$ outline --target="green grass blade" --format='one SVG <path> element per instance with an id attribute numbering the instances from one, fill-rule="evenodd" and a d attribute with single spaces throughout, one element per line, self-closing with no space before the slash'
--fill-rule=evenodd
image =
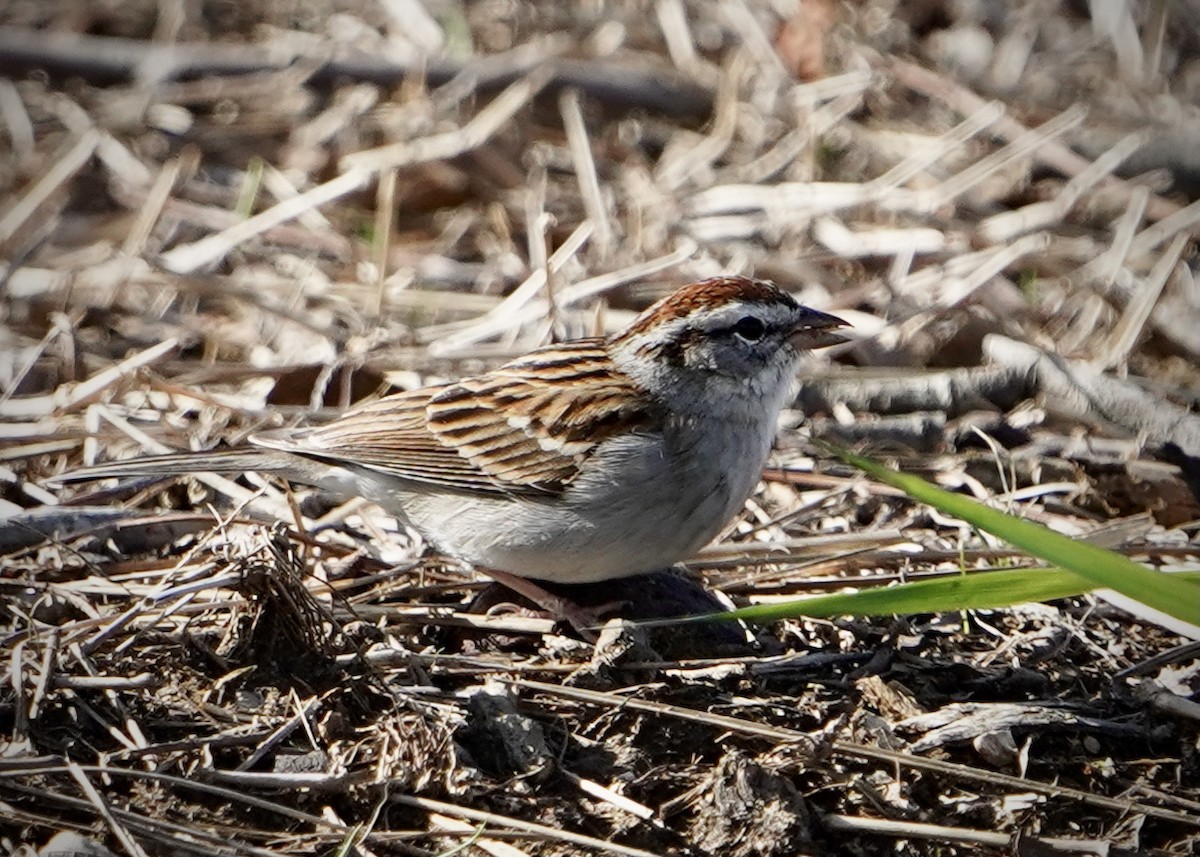
<path id="1" fill-rule="evenodd" d="M 977 572 L 872 588 L 856 592 L 837 593 L 749 607 L 723 614 L 712 614 L 708 617 L 763 623 L 798 617 L 823 618 L 835 616 L 868 616 L 957 611 L 967 609 L 996 609 L 1017 604 L 1052 600 L 1080 595 L 1094 588 L 1090 583 L 1071 572 L 1055 568 L 1036 568 Z"/>
<path id="2" fill-rule="evenodd" d="M 789 618 L 826 618 L 836 616 L 873 616 L 997 609 L 1024 603 L 1044 602 L 1081 595 L 1098 587 L 1064 568 L 1040 568 L 981 571 L 864 590 L 811 597 L 688 618 L 688 620 L 739 620 L 756 623 L 767 623 Z M 1183 572 L 1174 576 L 1200 586 L 1200 572 Z M 650 624 L 671 624 L 682 620 L 672 619 Z"/>
<path id="3" fill-rule="evenodd" d="M 1200 585 L 1180 575 L 1156 571 L 1106 549 L 1062 535 L 1040 525 L 990 508 L 970 498 L 941 489 L 917 477 L 892 470 L 864 457 L 835 448 L 835 454 L 880 482 L 903 491 L 915 499 L 961 519 L 1093 584 L 1094 588 L 1109 588 L 1184 622 L 1200 626 Z"/>

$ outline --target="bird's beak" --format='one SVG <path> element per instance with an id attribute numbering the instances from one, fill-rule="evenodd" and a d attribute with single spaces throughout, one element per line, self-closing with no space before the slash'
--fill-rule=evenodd
<path id="1" fill-rule="evenodd" d="M 836 331 L 836 329 L 850 326 L 847 322 L 835 316 L 807 308 L 804 316 L 789 336 L 789 340 L 796 348 L 810 350 L 847 342 L 849 338 Z"/>

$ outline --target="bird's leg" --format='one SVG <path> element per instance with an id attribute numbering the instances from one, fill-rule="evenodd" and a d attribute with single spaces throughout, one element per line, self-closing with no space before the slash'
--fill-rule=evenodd
<path id="1" fill-rule="evenodd" d="M 510 573 L 488 568 L 483 570 L 487 575 L 506 587 L 523 596 L 556 619 L 565 621 L 588 642 L 594 642 L 597 638 L 596 630 L 603 624 L 602 614 L 624 602 L 609 603 L 590 608 L 581 606 L 569 598 L 549 591 L 533 580 L 517 576 Z"/>

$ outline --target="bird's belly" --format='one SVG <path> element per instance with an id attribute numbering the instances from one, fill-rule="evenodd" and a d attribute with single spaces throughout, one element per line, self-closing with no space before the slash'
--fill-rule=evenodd
<path id="1" fill-rule="evenodd" d="M 689 557 L 713 539 L 741 507 L 760 475 L 767 444 L 732 435 L 723 449 L 697 455 L 694 449 L 682 454 L 661 444 L 636 443 L 611 445 L 596 454 L 610 458 L 593 464 L 562 496 L 540 498 L 419 493 L 400 498 L 409 522 L 440 549 L 482 569 L 493 568 L 519 576 L 568 583 L 582 583 L 638 574 L 666 568 Z"/>

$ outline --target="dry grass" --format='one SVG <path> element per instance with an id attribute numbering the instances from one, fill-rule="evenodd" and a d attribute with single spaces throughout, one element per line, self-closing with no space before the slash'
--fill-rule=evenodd
<path id="1" fill-rule="evenodd" d="M 237 441 L 260 426 L 319 421 L 361 397 L 475 370 L 549 340 L 609 330 L 677 283 L 717 273 L 756 273 L 853 322 L 856 341 L 815 358 L 762 485 L 726 539 L 688 567 L 738 604 L 1020 561 L 997 545 L 815 456 L 806 439 L 820 433 L 894 457 L 900 466 L 1165 567 L 1194 567 L 1200 505 L 1200 294 L 1194 281 L 1200 34 L 1194 2 L 1152 4 L 1093 23 L 1075 7 L 812 2 L 781 20 L 782 3 L 663 1 L 610 5 L 595 19 L 567 5 L 344 0 L 338 4 L 9 2 L 0 13 L 0 239 L 0 613 L 8 678 L 0 695 L 0 842 L 29 854 L 56 831 L 75 831 L 124 854 L 688 854 L 1192 854 L 1200 841 L 1200 648 L 1098 599 L 974 615 L 784 623 L 742 638 L 613 631 L 593 650 L 539 617 L 472 604 L 478 584 L 373 506 L 341 502 L 248 475 L 126 487 L 48 488 L 47 477 L 96 459 Z"/>

